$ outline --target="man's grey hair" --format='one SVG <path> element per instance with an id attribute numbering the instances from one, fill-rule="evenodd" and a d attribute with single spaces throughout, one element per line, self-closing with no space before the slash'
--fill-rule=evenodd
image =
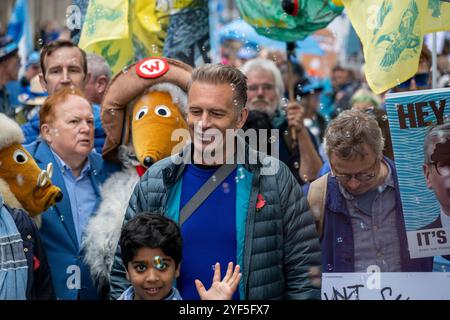
<path id="1" fill-rule="evenodd" d="M 215 84 L 229 84 L 234 94 L 233 101 L 238 110 L 242 110 L 245 106 L 247 101 L 247 77 L 238 69 L 228 65 L 218 64 L 205 64 L 193 70 L 188 86 L 188 93 L 194 81 Z"/>
<path id="2" fill-rule="evenodd" d="M 450 119 L 447 121 L 440 125 L 436 125 L 430 128 L 426 134 L 424 140 L 423 151 L 424 149 L 424 163 L 429 164 L 432 162 L 431 155 L 434 151 L 436 144 L 439 143 L 445 142 L 445 140 L 450 139 Z"/>
<path id="3" fill-rule="evenodd" d="M 258 58 L 259 59 L 248 60 L 241 68 L 241 70 L 247 77 L 250 72 L 257 70 L 262 70 L 270 72 L 274 78 L 276 91 L 281 100 L 283 96 L 285 90 L 281 72 L 274 62 L 270 60 L 266 59 Z"/>
<path id="4" fill-rule="evenodd" d="M 329 160 L 332 154 L 341 159 L 351 159 L 357 155 L 363 158 L 366 156 L 362 147 L 365 143 L 380 159 L 383 155 L 384 141 L 381 130 L 375 118 L 360 110 L 351 109 L 343 111 L 338 117 L 331 121 L 326 131 L 324 140 L 325 150 Z"/>
<path id="5" fill-rule="evenodd" d="M 91 81 L 95 81 L 100 76 L 104 75 L 107 77 L 108 81 L 110 80 L 112 75 L 111 70 L 106 60 L 102 57 L 96 54 L 92 53 L 87 53 L 87 57 L 86 55 L 87 61 L 88 71 L 91 75 Z"/>

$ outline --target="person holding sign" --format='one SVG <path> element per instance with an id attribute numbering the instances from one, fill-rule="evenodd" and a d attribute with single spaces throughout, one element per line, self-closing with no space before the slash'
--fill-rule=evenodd
<path id="1" fill-rule="evenodd" d="M 280 153 L 280 160 L 287 164 L 291 171 L 301 185 L 307 182 L 315 179 L 322 165 L 322 162 L 318 152 L 318 147 L 315 143 L 314 137 L 304 124 L 305 112 L 303 106 L 297 101 L 291 101 L 283 100 L 284 86 L 281 72 L 272 61 L 264 59 L 253 59 L 244 64 L 240 69 L 247 76 L 247 95 L 248 97 L 246 105 L 249 110 L 258 110 L 266 113 L 270 118 L 274 128 L 280 130 L 282 138 L 279 143 Z M 287 134 L 289 127 L 294 128 L 296 133 L 296 142 L 291 141 L 292 137 Z"/>
<path id="2" fill-rule="evenodd" d="M 430 72 L 432 64 L 432 55 L 430 51 L 425 44 L 423 46 L 420 55 L 418 67 L 416 74 L 412 77 L 392 88 L 392 92 L 402 92 L 409 91 L 431 89 L 431 72 Z"/>

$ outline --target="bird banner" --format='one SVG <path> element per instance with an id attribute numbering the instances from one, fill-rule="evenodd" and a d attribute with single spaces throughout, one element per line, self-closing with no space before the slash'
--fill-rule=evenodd
<path id="1" fill-rule="evenodd" d="M 207 0 L 179 0 L 167 1 L 145 0 L 90 0 L 86 12 L 79 42 L 79 46 L 87 52 L 92 52 L 104 57 L 110 66 L 114 74 L 134 62 L 146 57 L 157 56 L 164 56 L 180 60 L 193 66 L 201 60 L 206 60 L 206 54 L 209 50 L 209 42 L 208 11 Z"/>
<path id="2" fill-rule="evenodd" d="M 428 6 L 427 19 L 423 23 L 424 33 L 429 33 L 441 31 L 450 29 L 450 0 L 428 0 Z"/>
<path id="3" fill-rule="evenodd" d="M 365 70 L 367 81 L 371 89 L 378 94 L 387 90 L 410 78 L 417 72 L 424 34 L 450 29 L 450 3 L 438 0 L 406 0 L 402 1 L 388 0 L 341 0 L 352 23 L 363 45 L 364 56 L 366 61 Z"/>
<path id="4" fill-rule="evenodd" d="M 79 43 L 80 47 L 88 52 L 93 52 L 105 58 L 114 73 L 116 73 L 126 66 L 132 63 L 134 59 L 133 45 L 132 40 L 129 36 L 130 32 L 128 23 L 129 7 L 128 1 L 118 0 L 97 0 L 95 1 L 90 1 L 83 26 Z"/>

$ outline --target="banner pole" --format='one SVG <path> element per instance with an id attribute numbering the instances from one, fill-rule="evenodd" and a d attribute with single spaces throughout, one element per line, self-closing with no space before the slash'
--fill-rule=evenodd
<path id="1" fill-rule="evenodd" d="M 437 86 L 437 40 L 436 33 L 435 31 L 432 35 L 432 87 L 434 90 Z"/>

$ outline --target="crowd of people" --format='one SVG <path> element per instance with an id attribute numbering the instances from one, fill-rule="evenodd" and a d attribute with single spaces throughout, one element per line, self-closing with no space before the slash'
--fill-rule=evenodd
<path id="1" fill-rule="evenodd" d="M 0 274 L 17 274 L 0 287 L 0 296 L 12 299 L 109 299 L 132 300 L 227 299 L 320 299 L 320 272 L 364 272 L 374 264 L 383 272 L 429 272 L 433 270 L 433 257 L 410 259 L 390 131 L 382 96 L 373 94 L 362 79 L 357 79 L 351 69 L 336 65 L 331 72 L 331 85 L 303 74 L 295 82 L 295 101 L 286 100 L 287 85 L 285 71 L 271 60 L 259 57 L 244 61 L 239 68 L 221 64 L 207 64 L 194 69 L 188 86 L 186 120 L 192 140 L 179 153 L 150 165 L 138 183 L 129 201 L 117 250 L 112 266 L 110 287 L 99 286 L 92 278 L 84 256 L 83 243 L 86 226 L 95 213 L 102 199 L 100 189 L 104 180 L 120 168 L 101 156 L 106 134 L 100 118 L 102 100 L 112 76 L 107 63 L 102 57 L 86 53 L 69 40 L 54 40 L 29 56 L 24 75 L 19 82 L 23 89 L 18 99 L 22 102 L 22 108 L 11 108 L 6 82 L 18 80 L 19 60 L 17 43 L 4 35 L 0 39 L 0 111 L 21 124 L 27 150 L 41 168 L 54 164 L 53 183 L 62 190 L 63 200 L 41 214 L 42 220 L 32 237 L 21 232 L 14 209 L 2 204 L 0 218 L 8 223 L 9 228 L 0 227 L 0 238 L 20 234 L 24 241 L 33 241 L 40 263 L 27 266 L 40 276 L 24 278 L 24 263 L 18 260 L 6 261 L 2 257 Z M 433 188 L 441 202 L 443 215 L 435 224 L 448 225 L 450 220 L 449 155 L 450 131 L 448 123 L 432 128 L 425 150 L 424 171 L 429 188 Z M 208 129 L 214 129 L 226 136 L 227 131 L 256 129 L 279 130 L 278 138 L 269 137 L 256 163 L 249 162 L 250 154 L 257 152 L 238 136 L 231 140 L 224 139 L 219 146 L 222 157 L 215 157 L 213 161 L 180 161 L 188 154 L 203 153 L 216 142 L 205 137 Z M 424 45 L 416 75 L 390 90 L 396 92 L 431 88 L 431 54 Z M 225 163 L 238 150 L 245 150 L 244 162 Z M 268 170 L 275 162 L 277 170 L 267 175 Z M 441 189 L 434 187 L 434 181 L 440 181 Z M 197 133 L 197 124 L 202 122 L 201 131 Z M 2 268 L 7 261 L 11 268 Z"/>

